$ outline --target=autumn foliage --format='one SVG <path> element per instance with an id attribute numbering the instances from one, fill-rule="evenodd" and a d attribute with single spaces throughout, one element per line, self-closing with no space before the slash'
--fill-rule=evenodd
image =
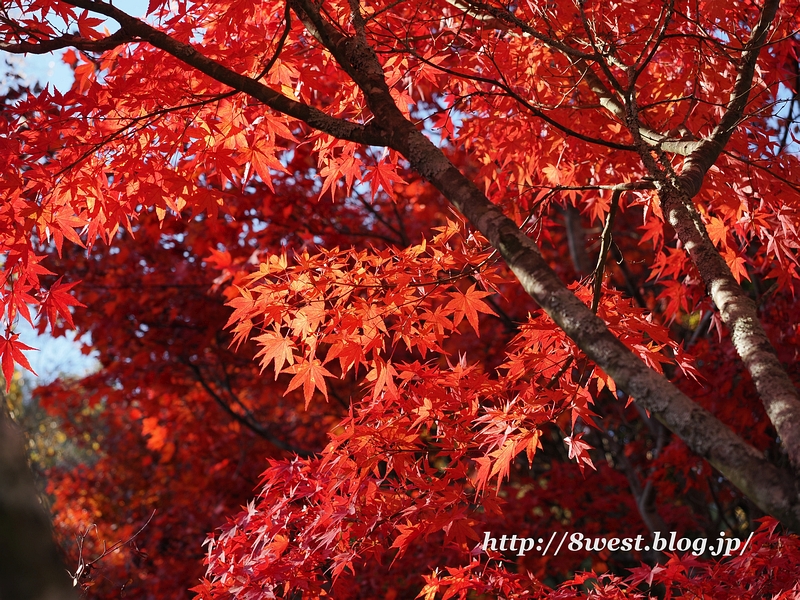
<path id="1" fill-rule="evenodd" d="M 152 1 L 141 19 L 101 0 L 14 0 L 0 14 L 0 49 L 14 53 L 60 52 L 76 74 L 72 89 L 10 90 L 0 120 L 2 373 L 30 366 L 15 327 L 25 319 L 44 331 L 89 333 L 103 367 L 81 380 L 64 379 L 38 390 L 37 397 L 86 456 L 81 463 L 62 461 L 47 472 L 54 522 L 75 579 L 91 598 L 323 598 L 795 598 L 800 577 L 800 523 L 800 369 L 800 164 L 795 116 L 800 106 L 800 5 L 795 1 L 634 1 L 376 0 Z M 652 551 L 498 552 L 482 550 L 485 532 L 535 538 L 575 531 L 590 537 L 651 537 L 657 530 L 692 539 L 750 538 L 746 552 L 722 559 Z M 117 540 L 120 550 L 91 561 Z"/>

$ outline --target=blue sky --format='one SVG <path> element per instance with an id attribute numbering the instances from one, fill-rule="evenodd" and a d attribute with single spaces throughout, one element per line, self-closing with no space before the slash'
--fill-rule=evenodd
<path id="1" fill-rule="evenodd" d="M 62 90 L 68 88 L 72 80 L 72 73 L 70 69 L 60 58 L 64 51 L 42 55 L 29 55 L 24 57 L 24 73 L 31 82 L 38 81 L 43 84 L 48 83 Z M 148 4 L 147 0 L 116 0 L 112 3 L 118 8 L 135 16 L 140 16 L 144 14 Z M 107 26 L 110 31 L 114 31 L 119 28 L 111 21 Z"/>

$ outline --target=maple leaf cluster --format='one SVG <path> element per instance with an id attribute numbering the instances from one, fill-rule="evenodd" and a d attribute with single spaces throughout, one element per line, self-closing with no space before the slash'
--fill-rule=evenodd
<path id="1" fill-rule="evenodd" d="M 35 393 L 86 459 L 80 464 L 58 463 L 47 472 L 55 529 L 73 565 L 103 553 L 108 542 L 129 540 L 77 579 L 89 597 L 171 598 L 193 592 L 197 598 L 503 598 L 794 597 L 800 561 L 797 532 L 800 502 L 792 484 L 799 471 L 800 199 L 797 133 L 799 4 L 795 2 L 555 2 L 331 0 L 152 2 L 140 19 L 103 0 L 28 0 L 10 3 L 0 19 L 0 50 L 14 53 L 62 51 L 76 78 L 70 90 L 19 89 L 6 92 L 0 123 L 1 364 L 8 383 L 16 366 L 30 369 L 17 329 L 20 319 L 57 334 L 75 328 L 99 355 L 100 370 L 82 379 L 56 381 Z M 752 537 L 748 553 L 722 560 L 635 550 L 552 554 L 485 551 L 480 544 L 485 531 L 537 538 L 565 531 L 619 538 L 676 530 L 682 538 Z"/>

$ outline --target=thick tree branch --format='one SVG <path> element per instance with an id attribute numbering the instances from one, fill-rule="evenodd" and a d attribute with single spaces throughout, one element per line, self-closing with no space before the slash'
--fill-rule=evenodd
<path id="1" fill-rule="evenodd" d="M 367 145 L 385 145 L 385 140 L 377 132 L 373 126 L 366 126 L 331 116 L 320 110 L 282 95 L 259 81 L 240 74 L 203 55 L 192 46 L 174 39 L 167 34 L 109 4 L 93 0 L 64 0 L 68 4 L 99 13 L 111 18 L 119 23 L 124 34 L 138 40 L 145 41 L 193 67 L 219 82 L 255 98 L 274 110 L 302 121 L 311 127 L 337 138 Z"/>
<path id="2" fill-rule="evenodd" d="M 706 173 L 718 158 L 742 118 L 752 84 L 758 54 L 765 42 L 769 28 L 778 8 L 779 0 L 769 0 L 765 5 L 758 23 L 744 49 L 736 81 L 725 113 L 713 132 L 685 161 L 683 170 L 679 177 L 661 178 L 659 194 L 665 214 L 698 270 L 726 326 L 730 329 L 732 342 L 752 378 L 770 420 L 775 427 L 795 471 L 800 473 L 800 395 L 781 364 L 773 347 L 758 318 L 756 305 L 746 294 L 733 276 L 727 263 L 717 250 L 708 235 L 700 215 L 691 200 L 699 191 Z M 658 177 L 657 173 L 651 168 L 651 175 Z"/>
<path id="3" fill-rule="evenodd" d="M 800 396 L 780 362 L 758 318 L 756 305 L 744 292 L 733 276 L 729 267 L 709 237 L 699 213 L 691 200 L 699 190 L 706 172 L 718 157 L 742 117 L 751 85 L 759 50 L 764 44 L 770 24 L 776 13 L 779 0 L 769 0 L 742 53 L 742 59 L 726 113 L 710 137 L 700 143 L 704 151 L 696 150 L 685 162 L 690 165 L 696 156 L 700 161 L 689 167 L 688 180 L 675 174 L 669 161 L 662 151 L 656 161 L 639 120 L 635 94 L 631 91 L 625 105 L 627 126 L 639 148 L 641 159 L 654 181 L 667 219 L 674 228 L 701 276 L 725 323 L 731 331 L 731 338 L 735 348 L 752 378 L 770 420 L 775 427 L 795 472 L 800 472 Z"/>
<path id="4" fill-rule="evenodd" d="M 730 330 L 732 343 L 752 378 L 769 418 L 776 430 L 795 470 L 800 472 L 800 396 L 780 362 L 776 353 L 758 318 L 756 305 L 735 280 L 727 263 L 714 246 L 697 211 L 687 201 L 682 191 L 667 183 L 658 192 L 667 219 L 673 227 L 702 278 L 712 299 L 719 310 L 722 320 Z"/>
<path id="5" fill-rule="evenodd" d="M 12 44 L 0 41 L 0 50 L 15 54 L 44 54 L 69 47 L 88 52 L 101 52 L 113 49 L 123 44 L 134 40 L 121 29 L 113 34 L 104 38 L 96 40 L 88 40 L 78 35 L 68 34 L 34 43 L 30 42 L 23 42 Z"/>
<path id="6" fill-rule="evenodd" d="M 500 252 L 525 289 L 578 346 L 644 408 L 657 416 L 695 452 L 706 459 L 765 511 L 775 515 L 796 530 L 800 526 L 800 505 L 790 476 L 778 469 L 717 419 L 686 396 L 667 380 L 647 367 L 626 348 L 589 309 L 569 291 L 545 262 L 534 242 L 521 231 L 442 155 L 441 151 L 413 127 L 406 127 L 393 141 L 415 168 L 438 188 Z M 399 115 L 395 122 L 400 129 Z"/>

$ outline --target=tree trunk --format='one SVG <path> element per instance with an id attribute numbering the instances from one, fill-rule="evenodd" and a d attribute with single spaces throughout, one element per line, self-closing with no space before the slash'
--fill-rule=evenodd
<path id="1" fill-rule="evenodd" d="M 67 571 L 63 565 L 53 538 L 50 522 L 40 501 L 24 450 L 24 439 L 3 407 L 0 411 L 0 600 L 77 600 L 79 595 L 73 586 Z"/>

